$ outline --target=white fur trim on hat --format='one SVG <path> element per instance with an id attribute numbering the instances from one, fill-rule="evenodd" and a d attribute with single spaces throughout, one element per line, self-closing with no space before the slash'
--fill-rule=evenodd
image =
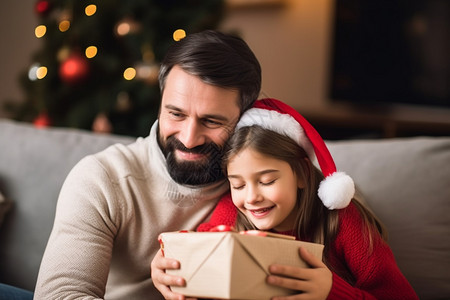
<path id="1" fill-rule="evenodd" d="M 321 200 L 325 206 L 329 209 L 339 209 L 347 207 L 355 193 L 355 187 L 352 178 L 343 172 L 335 172 L 324 179 L 320 184 L 318 191 L 318 195 Z"/>
<path id="2" fill-rule="evenodd" d="M 236 126 L 236 130 L 242 127 L 257 125 L 276 132 L 283 135 L 287 136 L 292 139 L 302 147 L 306 152 L 311 161 L 315 162 L 316 158 L 314 149 L 310 141 L 306 135 L 303 129 L 295 118 L 288 114 L 283 114 L 277 111 L 258 108 L 251 108 L 244 113 Z"/>

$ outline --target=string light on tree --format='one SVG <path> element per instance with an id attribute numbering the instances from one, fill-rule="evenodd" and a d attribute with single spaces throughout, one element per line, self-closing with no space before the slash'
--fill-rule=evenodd
<path id="1" fill-rule="evenodd" d="M 153 63 L 141 63 L 136 66 L 136 78 L 137 78 L 149 84 L 154 85 L 158 82 L 159 67 L 157 64 Z"/>
<path id="2" fill-rule="evenodd" d="M 123 75 L 123 77 L 127 80 L 133 80 L 135 78 L 136 74 L 136 69 L 132 67 L 127 68 L 124 72 Z"/>
<path id="3" fill-rule="evenodd" d="M 86 6 L 85 10 L 85 14 L 88 16 L 91 16 L 95 14 L 97 10 L 97 6 L 95 4 L 91 4 L 87 6 Z"/>
<path id="4" fill-rule="evenodd" d="M 39 64 L 35 63 L 36 64 L 33 64 L 30 68 L 28 72 L 28 78 L 32 81 L 36 81 L 37 79 L 37 71 L 39 67 Z"/>
<path id="5" fill-rule="evenodd" d="M 41 38 L 42 37 L 46 34 L 47 30 L 47 27 L 44 25 L 38 25 L 35 29 L 35 35 L 37 38 Z"/>
<path id="6" fill-rule="evenodd" d="M 97 48 L 96 46 L 90 46 L 86 48 L 85 53 L 86 57 L 90 59 L 91 58 L 95 57 L 97 54 L 98 49 Z"/>
<path id="7" fill-rule="evenodd" d="M 36 63 L 32 65 L 29 70 L 28 75 L 29 80 L 34 81 L 45 78 L 47 74 L 48 70 L 47 67 L 41 65 L 37 63 Z"/>
<path id="8" fill-rule="evenodd" d="M 71 26 L 72 14 L 69 10 L 62 10 L 58 15 L 58 29 L 62 32 L 66 32 L 70 27 Z"/>
<path id="9" fill-rule="evenodd" d="M 43 66 L 40 66 L 36 71 L 37 80 L 38 79 L 42 79 L 46 77 L 48 71 L 47 67 Z"/>
<path id="10" fill-rule="evenodd" d="M 58 27 L 61 32 L 66 32 L 70 27 L 70 21 L 68 20 L 63 20 L 59 23 Z"/>
<path id="11" fill-rule="evenodd" d="M 115 31 L 118 36 L 126 36 L 126 35 L 135 33 L 139 32 L 141 28 L 140 24 L 133 19 L 129 17 L 125 17 L 125 18 L 118 22 L 115 28 Z"/>
<path id="12" fill-rule="evenodd" d="M 173 38 L 175 41 L 179 41 L 185 37 L 186 37 L 186 32 L 182 29 L 177 29 L 173 34 Z"/>

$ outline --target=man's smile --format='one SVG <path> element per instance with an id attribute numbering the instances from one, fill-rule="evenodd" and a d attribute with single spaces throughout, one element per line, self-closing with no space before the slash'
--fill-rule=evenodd
<path id="1" fill-rule="evenodd" d="M 203 160 L 205 159 L 207 155 L 203 153 L 189 152 L 184 151 L 177 149 L 175 149 L 175 155 L 178 160 L 187 161 L 198 161 Z"/>

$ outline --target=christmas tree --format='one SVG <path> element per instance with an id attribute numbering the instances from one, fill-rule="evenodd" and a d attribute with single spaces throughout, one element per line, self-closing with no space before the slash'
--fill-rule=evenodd
<path id="1" fill-rule="evenodd" d="M 158 113 L 160 98 L 158 80 L 159 64 L 170 44 L 175 42 L 188 34 L 206 29 L 214 29 L 219 23 L 223 14 L 223 0 L 91 0 L 37 0 L 35 10 L 40 22 L 35 30 L 36 37 L 42 39 L 42 48 L 32 56 L 32 65 L 21 76 L 21 82 L 26 94 L 26 99 L 15 111 L 15 119 L 32 122 L 37 126 L 71 127 L 131 136 L 146 136 Z"/>

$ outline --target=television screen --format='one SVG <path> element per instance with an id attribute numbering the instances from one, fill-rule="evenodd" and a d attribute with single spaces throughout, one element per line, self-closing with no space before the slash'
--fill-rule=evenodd
<path id="1" fill-rule="evenodd" d="M 450 108 L 450 0 L 378 0 L 374 1 L 352 0 L 335 0 L 335 9 L 330 88 L 332 100 L 344 100 L 363 104 L 372 103 L 383 104 L 394 103 L 417 104 Z"/>

